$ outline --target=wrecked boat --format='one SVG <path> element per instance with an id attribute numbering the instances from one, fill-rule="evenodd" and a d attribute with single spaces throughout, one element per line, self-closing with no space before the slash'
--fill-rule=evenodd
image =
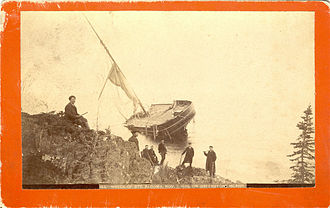
<path id="1" fill-rule="evenodd" d="M 134 113 L 123 125 L 133 132 L 138 132 L 147 136 L 150 136 L 154 139 L 158 138 L 174 140 L 177 135 L 183 135 L 187 136 L 186 126 L 194 117 L 196 112 L 191 101 L 185 100 L 176 100 L 171 104 L 152 104 L 148 112 L 144 107 L 134 91 L 129 85 L 126 78 L 109 51 L 107 47 L 98 34 L 86 16 L 87 21 L 96 35 L 98 39 L 108 55 L 112 64 L 107 77 L 99 95 L 99 100 L 106 85 L 110 81 L 114 85 L 123 90 L 129 99 L 133 102 L 134 112 L 136 112 L 139 105 L 142 110 L 142 112 Z"/>
<path id="2" fill-rule="evenodd" d="M 159 137 L 164 138 L 168 137 L 171 141 L 173 136 L 180 134 L 186 134 L 186 127 L 195 115 L 195 110 L 193 105 L 191 101 L 183 100 L 176 100 L 171 104 L 152 104 L 147 114 L 141 113 L 134 115 L 126 121 L 125 126 L 130 130 L 139 132 L 147 136 L 151 136 L 155 139 Z"/>

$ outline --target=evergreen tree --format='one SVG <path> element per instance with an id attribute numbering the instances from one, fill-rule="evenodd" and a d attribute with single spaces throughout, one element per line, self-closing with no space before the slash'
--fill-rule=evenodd
<path id="1" fill-rule="evenodd" d="M 305 112 L 304 110 L 304 114 L 301 118 L 304 120 L 297 124 L 297 126 L 301 132 L 296 142 L 291 143 L 293 146 L 294 150 L 293 154 L 289 155 L 290 161 L 294 162 L 294 165 L 289 168 L 293 170 L 292 177 L 288 182 L 295 183 L 315 183 L 315 155 L 314 157 L 315 149 L 315 142 L 312 136 L 313 132 L 314 134 L 314 129 L 312 119 L 313 119 L 311 106 L 310 104 Z"/>

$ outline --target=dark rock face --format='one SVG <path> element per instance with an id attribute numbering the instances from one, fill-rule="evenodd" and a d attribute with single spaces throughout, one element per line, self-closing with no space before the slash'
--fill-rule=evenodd
<path id="1" fill-rule="evenodd" d="M 109 132 L 97 131 L 84 129 L 72 124 L 63 117 L 63 113 L 56 114 L 52 112 L 33 115 L 22 113 L 22 141 L 23 163 L 23 184 L 40 184 L 47 183 L 51 184 L 70 183 L 105 183 L 116 184 L 139 183 L 151 183 L 153 170 L 149 162 L 139 156 L 139 152 L 134 144 L 114 135 Z"/>

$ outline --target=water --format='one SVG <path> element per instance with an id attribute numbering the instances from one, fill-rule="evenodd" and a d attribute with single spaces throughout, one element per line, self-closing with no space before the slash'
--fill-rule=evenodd
<path id="1" fill-rule="evenodd" d="M 222 160 L 220 152 L 216 152 L 220 149 L 216 149 L 217 145 L 217 141 L 208 139 L 210 140 L 205 139 L 202 129 L 195 121 L 195 119 L 190 121 L 187 127 L 188 136 L 176 137 L 174 142 L 166 141 L 165 144 L 167 148 L 167 153 L 165 162 L 171 167 L 175 167 L 182 163 L 184 156 L 182 153 L 187 146 L 190 141 L 195 152 L 192 165 L 194 167 L 205 168 L 206 158 L 202 151 L 208 151 L 210 144 L 216 148 L 214 149 L 218 156 L 216 163 L 216 173 L 226 178 L 236 181 L 236 179 L 229 175 L 225 169 L 220 170 L 225 167 L 221 167 Z M 151 146 L 152 144 L 154 149 L 159 161 L 160 161 L 161 157 L 158 151 L 158 144 L 161 142 L 157 140 L 156 141 L 151 137 L 139 134 L 138 138 L 140 151 L 144 149 L 145 145 Z M 118 134 L 126 140 L 131 136 L 131 133 L 125 128 L 121 126 L 117 126 L 111 129 L 115 133 L 113 134 Z"/>
<path id="2" fill-rule="evenodd" d="M 228 179 L 246 182 L 270 182 L 277 180 L 289 179 L 291 172 L 290 168 L 291 163 L 287 157 L 293 150 L 290 143 L 295 141 L 300 133 L 296 127 L 303 112 L 310 103 L 314 109 L 314 95 L 313 21 L 305 16 L 272 13 L 267 15 L 259 13 L 197 12 L 138 12 L 120 12 L 88 15 L 106 44 L 110 47 L 111 51 L 129 83 L 144 104 L 159 103 L 170 103 L 175 99 L 191 100 L 196 110 L 195 123 L 191 122 L 188 126 L 188 141 L 191 141 L 195 151 L 193 166 L 204 168 L 205 158 L 202 152 L 212 144 L 218 157 L 216 164 L 218 174 Z M 117 112 L 126 103 L 130 104 L 130 112 L 127 116 L 131 115 L 133 107 L 129 99 L 122 102 L 112 85 L 108 83 L 99 101 L 98 96 L 111 66 L 107 56 L 88 26 L 78 14 L 68 12 L 64 14 L 24 14 L 22 21 L 22 77 L 22 110 L 29 113 L 36 113 L 63 110 L 69 96 L 73 94 L 77 97 L 78 113 L 87 112 L 86 116 L 91 127 L 103 129 L 109 125 L 113 133 L 127 140 L 132 135 L 123 125 L 124 120 Z M 167 144 L 168 148 L 167 163 L 173 167 L 179 164 L 181 153 L 186 146 L 185 142 L 178 144 Z M 140 135 L 140 148 L 147 144 L 157 147 L 157 143 Z M 297 46 L 307 46 L 296 56 Z M 35 18 L 39 18 L 38 24 L 31 25 Z M 282 24 L 268 24 L 273 21 L 286 23 Z M 127 97 L 121 91 L 121 98 Z M 95 125 L 98 117 L 100 125 Z M 308 31 L 302 34 L 298 31 Z"/>
<path id="3" fill-rule="evenodd" d="M 203 152 L 208 150 L 210 145 L 212 145 L 217 155 L 216 166 L 216 174 L 235 182 L 238 180 L 245 183 L 270 183 L 277 179 L 289 178 L 290 171 L 288 167 L 290 164 L 286 157 L 286 152 L 290 153 L 290 148 L 289 143 L 281 138 L 288 136 L 279 134 L 276 130 L 279 124 L 273 121 L 272 117 L 252 118 L 245 116 L 238 116 L 239 112 L 245 110 L 237 108 L 237 114 L 226 114 L 226 109 L 222 109 L 215 105 L 202 105 L 202 102 L 194 103 L 196 114 L 187 127 L 188 137 L 185 139 L 181 138 L 177 138 L 175 144 L 168 141 L 166 143 L 168 151 L 165 162 L 172 167 L 176 167 L 180 162 L 181 154 L 187 146 L 190 141 L 195 153 L 192 165 L 199 168 L 205 168 L 206 158 Z M 138 138 L 141 151 L 145 145 L 153 145 L 159 161 L 160 157 L 157 147 L 159 142 L 143 135 L 139 134 Z M 111 126 L 112 133 L 121 136 L 125 141 L 131 136 L 131 132 L 122 125 Z M 275 129 L 275 131 L 270 130 Z"/>

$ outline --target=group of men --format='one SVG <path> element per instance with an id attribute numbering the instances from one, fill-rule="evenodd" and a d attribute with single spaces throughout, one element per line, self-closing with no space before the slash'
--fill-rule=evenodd
<path id="1" fill-rule="evenodd" d="M 151 146 L 145 145 L 145 148 L 141 152 L 141 157 L 142 157 L 150 161 L 153 166 L 159 165 L 163 165 L 166 157 L 167 151 L 164 140 L 161 140 L 158 146 L 158 151 L 161 157 L 160 163 L 152 145 Z M 66 105 L 65 110 L 65 117 L 74 124 L 79 125 L 84 128 L 89 129 L 88 121 L 83 116 L 78 114 L 77 109 L 75 105 L 76 97 L 72 95 L 68 98 L 70 102 Z M 214 177 L 215 171 L 215 162 L 217 158 L 216 154 L 213 150 L 213 146 L 209 146 L 209 151 L 204 151 L 204 155 L 207 157 L 206 162 L 206 169 L 210 174 L 211 177 Z M 182 155 L 186 154 L 185 155 L 182 165 L 188 163 L 191 168 L 194 155 L 194 150 L 189 141 L 188 145 L 182 153 Z M 136 132 L 132 132 L 132 137 L 129 138 L 129 141 L 135 143 L 138 151 L 139 151 L 139 142 L 137 138 L 139 134 Z"/>
<path id="2" fill-rule="evenodd" d="M 149 145 L 145 145 L 145 147 L 141 152 L 141 157 L 142 157 L 150 161 L 150 163 L 154 166 L 159 165 L 163 165 L 167 152 L 167 148 L 166 148 L 164 140 L 161 140 L 161 142 L 158 146 L 158 151 L 161 156 L 161 160 L 162 161 L 158 162 L 158 158 L 154 150 L 153 145 L 150 146 L 150 150 L 149 147 Z M 139 151 L 139 142 L 137 138 L 138 137 L 138 133 L 136 132 L 132 132 L 132 136 L 128 139 L 128 141 L 135 143 L 138 151 Z"/>
<path id="3" fill-rule="evenodd" d="M 161 160 L 162 161 L 158 162 L 158 158 L 154 150 L 154 149 L 153 145 L 152 144 L 149 149 L 149 145 L 145 145 L 145 147 L 141 152 L 141 157 L 146 159 L 150 162 L 152 166 L 161 165 L 163 165 L 164 161 L 166 157 L 167 151 L 164 140 L 161 140 L 161 141 L 158 146 L 158 151 L 161 156 Z M 208 171 L 211 177 L 214 177 L 216 168 L 215 167 L 215 162 L 217 158 L 216 154 L 213 149 L 213 146 L 209 146 L 209 151 L 205 151 L 203 152 L 206 157 L 206 171 Z M 187 163 L 188 163 L 190 168 L 192 165 L 194 154 L 194 150 L 189 141 L 188 145 L 182 153 L 182 156 L 185 155 L 184 159 L 181 165 L 183 166 Z M 133 132 L 131 137 L 130 137 L 128 141 L 135 143 L 138 150 L 139 150 L 139 142 L 137 138 L 138 137 L 138 133 L 137 132 Z"/>
<path id="4" fill-rule="evenodd" d="M 205 151 L 203 152 L 206 157 L 207 157 L 206 162 L 206 171 L 208 171 L 211 177 L 214 177 L 215 175 L 215 164 L 216 158 L 217 160 L 216 154 L 213 149 L 213 146 L 209 146 L 209 151 Z M 190 168 L 192 166 L 192 162 L 194 155 L 194 150 L 189 141 L 188 145 L 181 155 L 184 155 L 185 153 L 185 157 L 182 163 L 183 166 L 185 163 L 189 163 Z"/>

